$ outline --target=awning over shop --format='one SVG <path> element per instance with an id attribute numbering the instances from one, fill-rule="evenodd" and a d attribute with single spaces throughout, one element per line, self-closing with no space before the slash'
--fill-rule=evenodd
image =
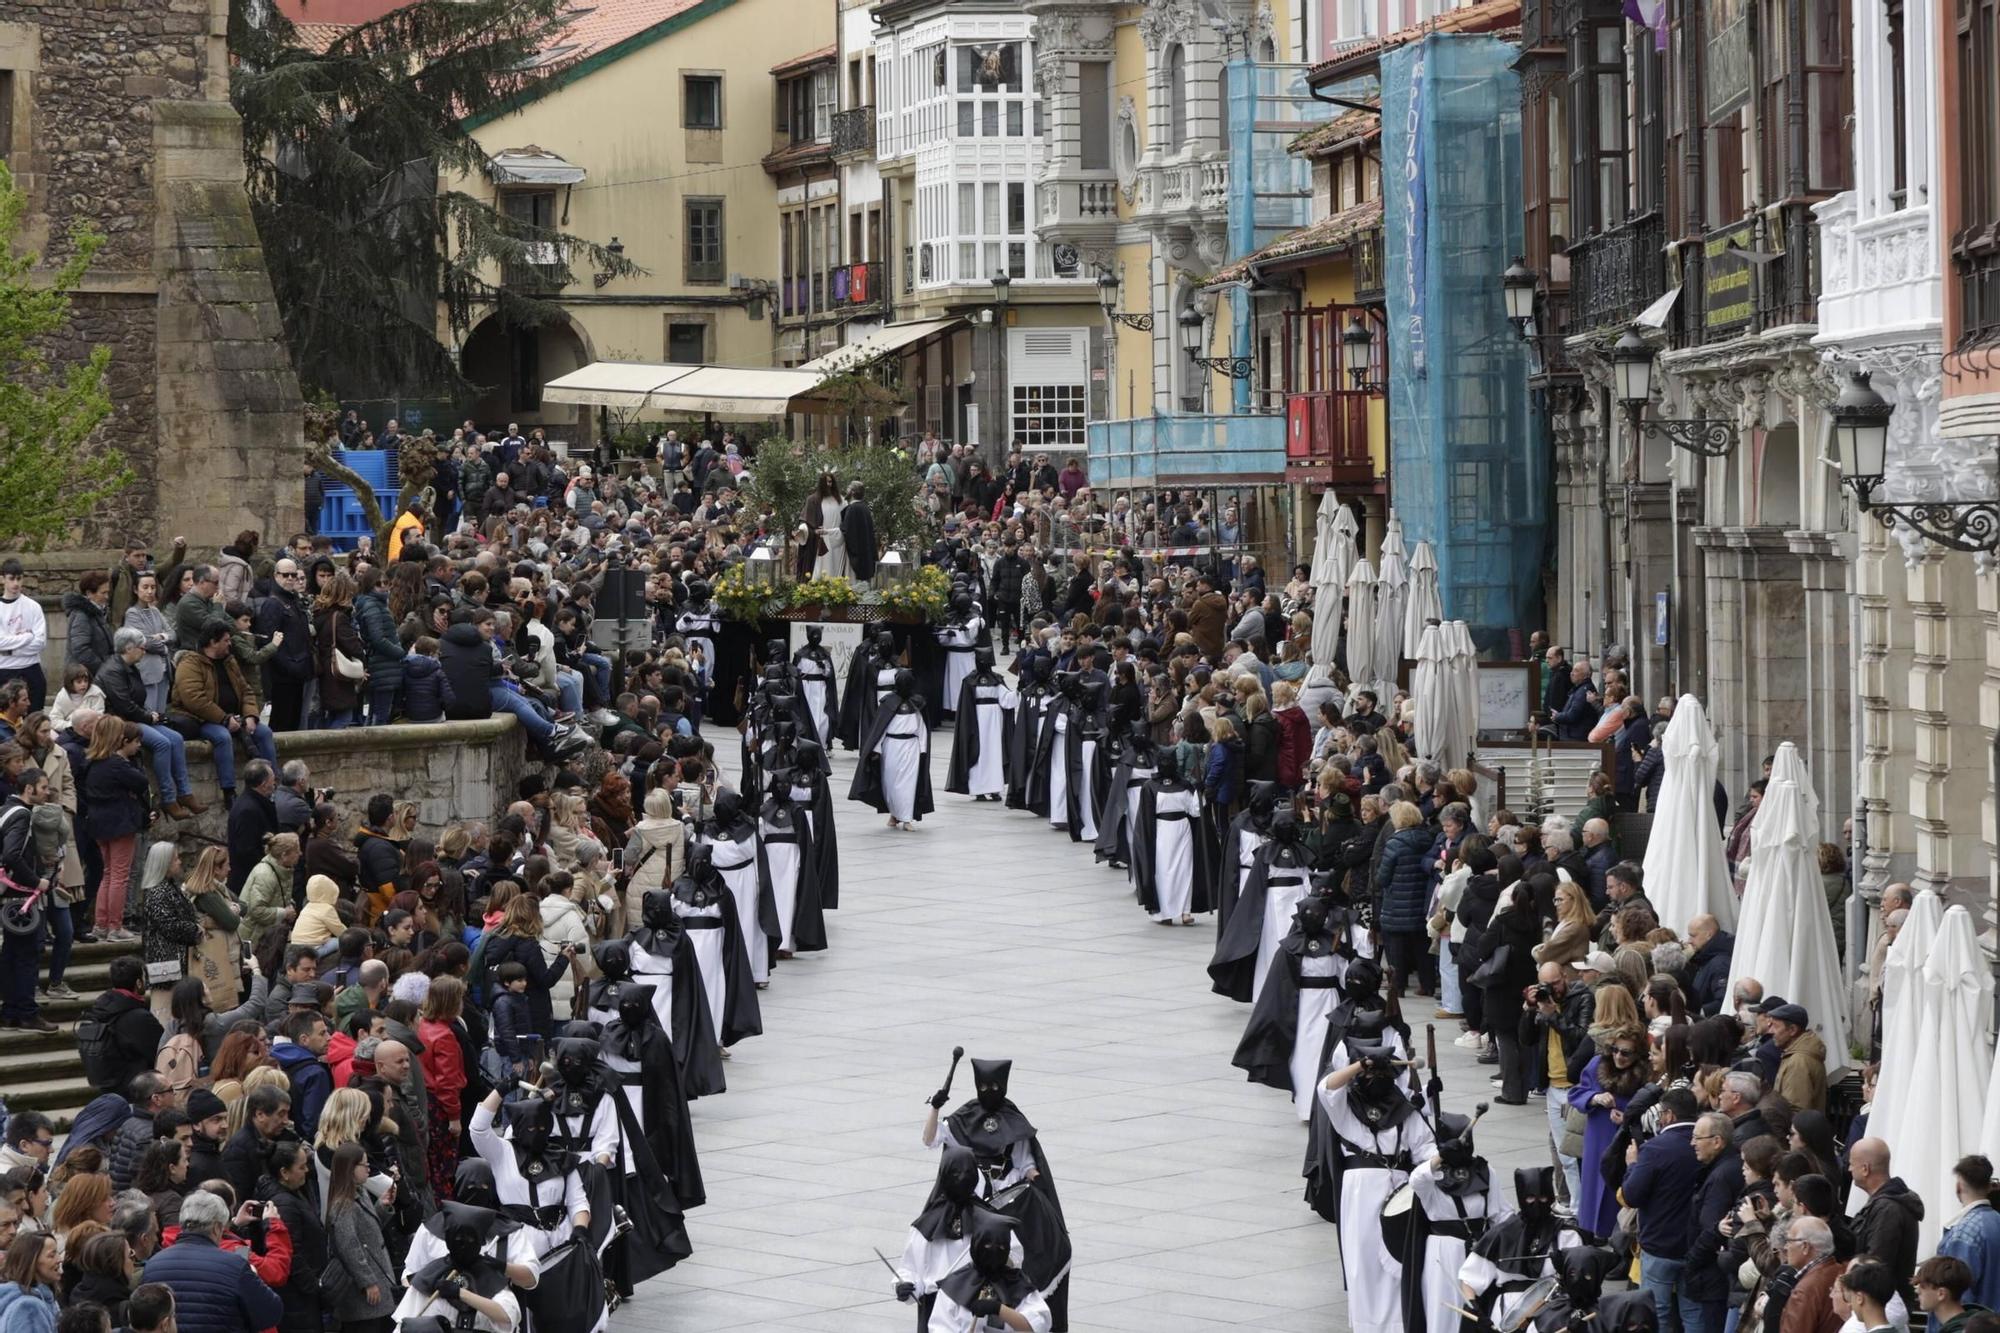
<path id="1" fill-rule="evenodd" d="M 504 150 L 490 158 L 488 170 L 491 178 L 499 184 L 573 185 L 586 179 L 586 171 L 557 154 L 533 145 L 521 148 Z"/>
<path id="2" fill-rule="evenodd" d="M 542 393 L 545 402 L 600 406 L 652 416 L 689 413 L 781 417 L 794 410 L 792 400 L 813 390 L 825 376 L 823 372 L 805 369 L 760 368 L 615 362 L 595 362 L 547 383 Z"/>
<path id="3" fill-rule="evenodd" d="M 846 345 L 804 364 L 800 369 L 811 371 L 823 376 L 858 368 L 878 358 L 953 329 L 965 322 L 956 316 L 888 325 L 851 344 Z"/>

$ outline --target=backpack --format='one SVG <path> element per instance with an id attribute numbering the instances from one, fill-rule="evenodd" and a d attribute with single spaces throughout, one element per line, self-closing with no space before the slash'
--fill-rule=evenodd
<path id="1" fill-rule="evenodd" d="M 73 1034 L 86 1075 L 93 1087 L 101 1091 L 116 1091 L 115 1083 L 106 1077 L 105 1062 L 111 1053 L 111 1035 L 108 1025 L 96 1017 L 86 1016 L 76 1024 Z"/>
<path id="2" fill-rule="evenodd" d="M 183 1093 L 195 1086 L 201 1075 L 202 1047 L 195 1038 L 184 1033 L 177 1033 L 163 1040 L 156 1057 L 155 1070 L 167 1083 L 169 1090 L 175 1093 Z"/>

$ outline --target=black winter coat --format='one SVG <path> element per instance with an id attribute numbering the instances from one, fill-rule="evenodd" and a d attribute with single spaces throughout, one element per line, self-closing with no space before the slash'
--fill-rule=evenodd
<path id="1" fill-rule="evenodd" d="M 402 851 L 400 845 L 387 838 L 381 831 L 365 826 L 356 832 L 353 839 L 359 871 L 356 884 L 365 895 L 383 886 L 396 884 L 402 872 Z"/>
<path id="2" fill-rule="evenodd" d="M 1429 888 L 1425 856 L 1433 837 L 1426 827 L 1417 825 L 1392 832 L 1386 837 L 1375 873 L 1375 884 L 1378 897 L 1377 924 L 1381 931 L 1415 932 L 1423 929 Z"/>
<path id="3" fill-rule="evenodd" d="M 105 1042 L 95 1070 L 91 1071 L 93 1085 L 101 1092 L 122 1092 L 135 1074 L 153 1069 L 163 1030 L 145 1000 L 124 992 L 106 989 L 93 1002 L 84 1016 L 101 1024 L 105 1031 Z"/>
<path id="4" fill-rule="evenodd" d="M 229 811 L 227 825 L 227 841 L 230 865 L 228 884 L 232 896 L 240 895 L 250 873 L 265 855 L 265 838 L 280 831 L 276 807 L 272 798 L 260 794 L 246 785 L 239 793 Z"/>
<path id="5" fill-rule="evenodd" d="M 1245 727 L 1246 736 L 1245 781 L 1277 781 L 1278 731 L 1275 716 L 1267 710 L 1249 721 Z"/>
<path id="6" fill-rule="evenodd" d="M 79 593 L 69 591 L 63 595 L 62 604 L 68 618 L 68 635 L 65 647 L 65 664 L 82 663 L 94 673 L 112 656 L 112 639 L 107 610 Z"/>
<path id="7" fill-rule="evenodd" d="M 403 661 L 403 712 L 410 722 L 435 722 L 443 720 L 456 703 L 451 681 L 438 658 L 412 654 Z"/>
<path id="8" fill-rule="evenodd" d="M 396 621 L 389 607 L 386 589 L 378 588 L 357 598 L 355 604 L 355 626 L 366 648 L 365 659 L 369 674 L 368 686 L 371 690 L 399 688 L 403 678 L 404 649 L 397 633 Z"/>
<path id="9" fill-rule="evenodd" d="M 491 646 L 473 624 L 451 624 L 442 638 L 440 658 L 444 674 L 450 685 L 452 699 L 446 714 L 454 720 L 476 720 L 492 716 L 490 689 L 495 669 Z"/>
<path id="10" fill-rule="evenodd" d="M 293 1248 L 292 1274 L 288 1282 L 277 1290 L 284 1304 L 284 1313 L 278 1324 L 281 1333 L 322 1333 L 322 1309 L 318 1289 L 318 1276 L 329 1260 L 328 1236 L 322 1221 L 323 1210 L 318 1195 L 317 1173 L 310 1173 L 299 1192 L 290 1191 L 268 1175 L 261 1180 L 258 1195 L 271 1201 L 289 1232 Z"/>
<path id="11" fill-rule="evenodd" d="M 114 1189 L 123 1190 L 132 1187 L 142 1156 L 155 1139 L 153 1115 L 135 1110 L 131 1116 L 119 1127 L 112 1139 L 108 1150 L 110 1172 Z"/>
<path id="12" fill-rule="evenodd" d="M 150 783 L 144 771 L 120 755 L 90 762 L 81 785 L 88 805 L 85 832 L 97 842 L 107 842 L 143 831 L 148 824 Z"/>
<path id="13" fill-rule="evenodd" d="M 314 678 L 315 670 L 311 624 L 302 598 L 281 588 L 258 605 L 253 621 L 254 632 L 265 640 L 282 631 L 285 640 L 265 663 L 272 679 L 300 683 Z"/>
<path id="14" fill-rule="evenodd" d="M 151 725 L 154 719 L 146 707 L 147 687 L 140 674 L 138 666 L 114 655 L 102 664 L 95 673 L 94 680 L 105 697 L 107 712 L 113 716 L 144 725 Z"/>
<path id="15" fill-rule="evenodd" d="M 484 944 L 484 961 L 489 977 L 508 961 L 521 962 L 527 973 L 528 987 L 526 996 L 535 1031 L 546 1039 L 553 1038 L 555 1026 L 550 990 L 569 972 L 569 961 L 559 954 L 552 960 L 546 961 L 540 940 L 496 932 L 487 937 Z"/>

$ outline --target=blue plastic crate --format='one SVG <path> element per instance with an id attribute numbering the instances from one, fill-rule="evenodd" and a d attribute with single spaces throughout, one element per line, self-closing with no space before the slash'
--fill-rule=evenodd
<path id="1" fill-rule="evenodd" d="M 373 450 L 365 451 L 335 450 L 333 457 L 361 477 L 376 493 L 378 498 L 392 501 L 398 485 L 397 452 L 392 450 Z"/>

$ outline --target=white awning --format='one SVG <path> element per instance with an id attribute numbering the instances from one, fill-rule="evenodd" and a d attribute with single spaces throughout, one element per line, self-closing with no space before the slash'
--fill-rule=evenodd
<path id="1" fill-rule="evenodd" d="M 801 369 L 816 371 L 823 375 L 855 369 L 878 358 L 952 329 L 964 323 L 962 318 L 954 316 L 887 325 L 855 342 L 846 345 L 804 364 Z"/>
<path id="2" fill-rule="evenodd" d="M 1635 323 L 1642 327 L 1658 330 L 1663 329 L 1671 311 L 1682 289 L 1677 284 L 1657 299 L 1636 317 Z"/>
<path id="3" fill-rule="evenodd" d="M 779 417 L 793 410 L 792 398 L 809 393 L 824 378 L 823 373 L 796 369 L 606 362 L 595 362 L 545 384 L 542 398 L 547 402 L 607 407 L 659 416 L 692 412 Z"/>
<path id="4" fill-rule="evenodd" d="M 532 145 L 522 148 L 504 150 L 490 158 L 488 170 L 491 177 L 497 184 L 573 185 L 586 179 L 586 170 L 571 163 L 559 155 Z"/>

